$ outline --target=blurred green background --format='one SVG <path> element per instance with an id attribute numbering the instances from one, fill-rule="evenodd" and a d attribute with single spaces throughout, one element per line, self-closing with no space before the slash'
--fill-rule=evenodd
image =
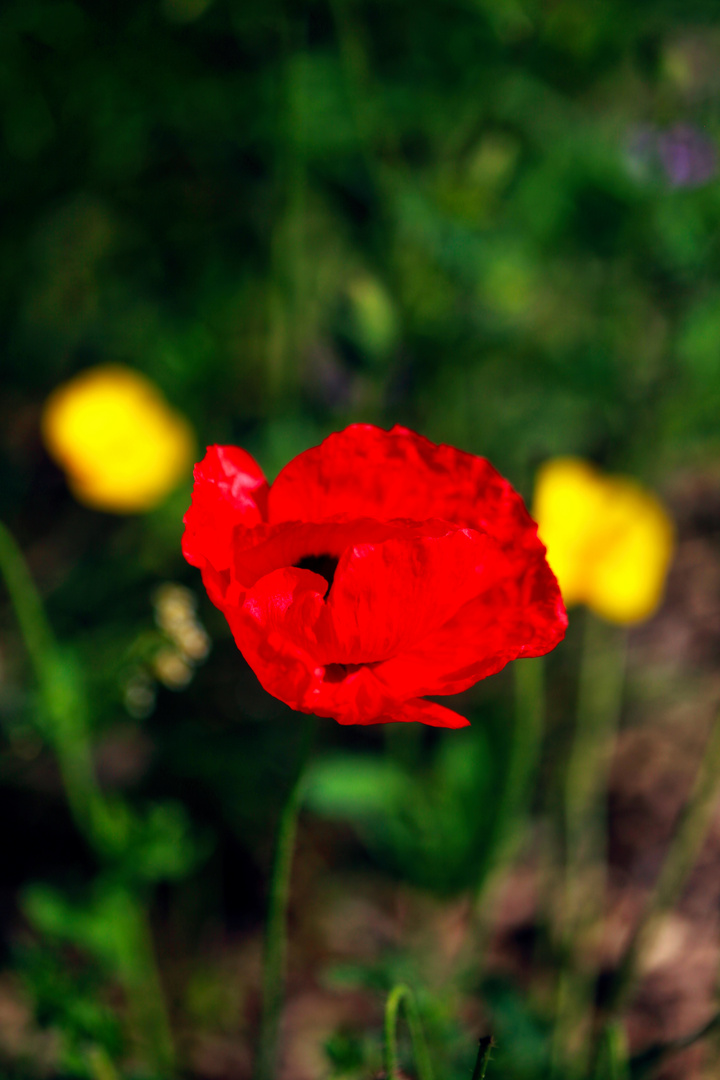
<path id="1" fill-rule="evenodd" d="M 0 1058 L 11 1077 L 157 1076 L 126 1026 L 128 973 L 122 897 L 140 897 L 149 914 L 181 1075 L 202 1079 L 248 1077 L 258 1012 L 259 944 L 274 830 L 299 754 L 298 717 L 262 692 L 179 550 L 191 480 L 144 517 L 104 515 L 76 503 L 40 440 L 39 417 L 47 394 L 77 372 L 99 363 L 122 363 L 148 375 L 195 428 L 199 444 L 236 443 L 251 451 L 271 478 L 290 457 L 351 421 L 396 422 L 489 458 L 529 500 L 536 465 L 555 454 L 578 454 L 667 493 L 685 536 L 708 555 L 675 589 L 681 611 L 638 638 L 631 670 L 638 716 L 668 693 L 666 659 L 679 662 L 671 692 L 693 705 L 717 682 L 720 401 L 720 19 L 715 2 L 591 0 L 133 0 L 118 6 L 55 0 L 5 0 L 0 9 L 0 372 L 0 516 L 23 549 L 68 663 L 84 687 L 100 786 L 127 814 L 121 859 L 104 859 L 73 821 L 38 713 L 37 691 L 12 608 L 3 599 L 0 628 L 0 805 L 5 823 L 0 875 Z M 475 721 L 466 733 L 320 727 L 312 800 L 302 821 L 291 930 L 288 1080 L 370 1075 L 379 1068 L 382 996 L 399 975 L 426 989 L 431 1043 L 449 1077 L 470 1077 L 476 1038 L 492 1026 L 501 1044 L 493 1077 L 531 1080 L 547 1074 L 547 948 L 528 900 L 494 969 L 464 968 L 454 951 L 469 892 L 486 879 L 509 751 L 512 683 L 508 672 L 471 691 L 457 706 Z M 554 765 L 567 743 L 562 711 L 575 694 L 573 622 L 568 640 L 551 661 L 550 733 L 532 806 L 540 826 L 558 799 Z M 166 583 L 174 583 L 213 643 L 207 660 L 183 667 L 161 612 Z M 644 882 L 653 866 L 626 860 L 620 835 L 621 880 Z M 640 1045 L 668 1024 L 660 1006 L 650 1004 L 657 1028 L 637 1029 Z M 691 585 L 700 599 L 690 613 L 681 604 Z M 692 1062 L 673 1075 L 701 1076 Z"/>

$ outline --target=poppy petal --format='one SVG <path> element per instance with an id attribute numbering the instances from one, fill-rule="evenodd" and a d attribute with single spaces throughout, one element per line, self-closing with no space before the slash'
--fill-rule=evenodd
<path id="1" fill-rule="evenodd" d="M 247 593 L 242 608 L 231 606 L 225 613 L 238 646 L 265 689 L 294 709 L 340 719 L 347 723 L 372 723 L 374 717 L 393 707 L 393 698 L 375 679 L 370 666 L 361 666 L 349 671 L 344 665 L 321 663 L 318 657 L 317 623 L 324 607 L 323 593 L 326 586 L 324 579 L 310 571 L 296 568 L 285 568 L 262 577 Z"/>
<path id="2" fill-rule="evenodd" d="M 374 723 L 407 722 L 419 722 L 429 726 L 455 729 L 470 726 L 470 721 L 453 710 L 439 704 L 416 698 L 397 703 L 392 714 L 375 718 Z"/>
<path id="3" fill-rule="evenodd" d="M 436 726 L 454 727 L 465 726 L 468 722 L 457 714 L 439 705 L 417 701 L 398 701 L 396 694 L 376 679 L 373 665 L 349 665 L 318 662 L 319 644 L 317 630 L 323 612 L 325 580 L 307 570 L 286 568 L 265 576 L 247 594 L 242 608 L 226 610 L 226 614 L 237 643 L 264 688 L 294 709 L 334 718 L 344 724 L 370 724 L 416 720 Z"/>
<path id="4" fill-rule="evenodd" d="M 507 570 L 507 558 L 490 537 L 468 529 L 457 529 L 447 526 L 442 536 L 418 535 L 419 529 L 408 530 L 407 534 L 374 544 L 357 544 L 345 552 L 339 562 L 324 614 L 329 624 L 327 638 L 336 650 L 333 661 L 354 664 L 379 662 L 403 653 L 446 624 L 470 598 L 489 589 Z"/>
<path id="5" fill-rule="evenodd" d="M 516 577 L 510 575 L 486 592 L 470 600 L 442 627 L 422 640 L 413 648 L 377 666 L 374 676 L 403 695 L 416 696 L 458 693 L 500 670 L 509 662 L 518 658 L 544 655 L 562 641 L 567 625 L 567 618 L 555 577 L 540 556 Z"/>
<path id="6" fill-rule="evenodd" d="M 387 523 L 365 519 L 342 522 L 288 522 L 275 525 L 259 525 L 235 537 L 234 572 L 239 580 L 248 588 L 261 577 L 281 567 L 294 566 L 304 557 L 326 555 L 339 560 L 344 551 L 355 542 L 375 543 L 406 532 L 408 525 L 417 532 L 418 526 L 414 523 L 395 522 Z M 435 531 L 446 531 L 447 525 L 438 523 Z M 423 527 L 427 532 L 432 526 Z"/>
<path id="7" fill-rule="evenodd" d="M 208 446 L 204 459 L 195 466 L 193 491 L 191 505 L 184 517 L 185 531 L 182 543 L 183 553 L 188 562 L 200 568 L 212 600 L 218 592 L 222 592 L 223 576 L 233 564 L 233 536 L 236 526 L 251 527 L 262 521 L 266 517 L 268 485 L 260 467 L 248 453 L 236 446 Z"/>
<path id="8" fill-rule="evenodd" d="M 318 521 L 335 517 L 426 520 L 441 519 L 484 531 L 508 547 L 534 543 L 537 529 L 518 494 L 487 460 L 444 444 L 436 444 L 399 425 L 389 431 L 367 424 L 356 424 L 331 435 L 318 446 L 299 454 L 279 473 L 270 490 L 268 509 L 269 521 L 306 520 Z"/>
<path id="9" fill-rule="evenodd" d="M 358 665 L 349 671 L 341 664 L 317 664 L 313 656 L 313 627 L 323 604 L 321 589 L 325 587 L 311 571 L 292 568 L 276 571 L 262 580 L 247 595 L 242 609 L 228 611 L 227 616 L 236 641 L 265 690 L 300 712 L 332 717 L 340 724 L 372 724 L 419 723 L 442 728 L 466 728 L 471 721 L 442 705 L 416 699 L 399 701 L 380 684 L 370 665 Z"/>
<path id="10" fill-rule="evenodd" d="M 539 560 L 537 574 L 548 573 L 546 581 L 527 581 L 520 589 L 509 571 L 509 560 L 489 539 L 468 530 L 454 530 L 441 537 L 413 537 L 353 548 L 346 556 L 345 575 L 340 566 L 326 603 L 326 578 L 300 567 L 281 568 L 263 576 L 247 591 L 243 607 L 223 606 L 238 645 L 265 688 L 295 709 L 333 717 L 341 723 L 365 724 L 398 721 L 407 716 L 406 701 L 430 694 L 457 693 L 521 655 L 535 655 L 547 651 L 562 637 L 564 611 L 557 609 L 558 590 L 550 570 Z M 439 725 L 444 713 L 425 712 L 425 722 Z"/>

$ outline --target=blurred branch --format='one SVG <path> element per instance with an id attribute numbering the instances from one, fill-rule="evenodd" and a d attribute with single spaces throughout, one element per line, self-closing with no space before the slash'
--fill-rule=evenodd
<path id="1" fill-rule="evenodd" d="M 433 1080 L 433 1071 L 421 1023 L 418 1007 L 412 990 L 405 984 L 397 984 L 391 991 L 386 1002 L 385 1015 L 385 1023 L 386 1075 L 389 1080 L 400 1080 L 401 1074 L 399 1065 L 397 1039 L 397 1025 L 400 1003 L 405 1002 L 405 1011 L 418 1073 L 418 1080 Z"/>

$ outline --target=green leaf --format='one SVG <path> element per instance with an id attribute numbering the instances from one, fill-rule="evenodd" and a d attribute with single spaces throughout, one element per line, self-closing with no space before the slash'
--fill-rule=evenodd
<path id="1" fill-rule="evenodd" d="M 412 790 L 412 780 L 394 763 L 370 756 L 359 756 L 339 755 L 320 760 L 311 767 L 305 781 L 305 803 L 311 809 L 324 816 L 357 821 L 394 812 L 403 800 L 408 798 Z"/>

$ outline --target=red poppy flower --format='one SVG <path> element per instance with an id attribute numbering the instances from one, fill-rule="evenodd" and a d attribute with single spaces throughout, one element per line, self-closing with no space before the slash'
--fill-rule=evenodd
<path id="1" fill-rule="evenodd" d="M 469 722 L 452 710 L 424 699 L 426 695 L 457 694 L 516 658 L 544 655 L 563 638 L 567 621 L 557 582 L 545 559 L 545 549 L 519 495 L 486 460 L 445 445 L 437 445 L 405 428 L 382 429 L 357 423 L 292 459 L 269 487 L 257 463 L 242 448 L 213 446 L 196 468 L 192 504 L 185 517 L 184 556 L 201 571 L 209 596 L 226 616 L 239 648 L 266 690 L 295 709 L 356 725 L 411 720 L 442 727 L 462 727 Z"/>

